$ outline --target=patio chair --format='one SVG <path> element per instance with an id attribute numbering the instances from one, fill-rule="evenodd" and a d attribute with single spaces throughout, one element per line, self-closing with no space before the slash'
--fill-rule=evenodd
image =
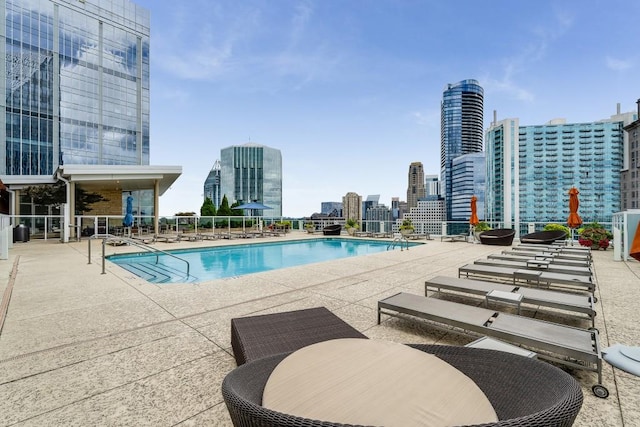
<path id="1" fill-rule="evenodd" d="M 569 293 L 550 290 L 522 287 L 511 284 L 505 284 L 488 281 L 482 281 L 469 279 L 444 276 L 437 276 L 425 281 L 425 297 L 430 289 L 439 293 L 443 290 L 451 291 L 473 295 L 477 295 L 485 297 L 493 291 L 497 291 L 509 293 L 518 294 L 522 296 L 521 303 L 564 310 L 574 313 L 586 314 L 591 321 L 592 328 L 594 326 L 596 312 L 594 307 L 595 301 L 594 296 L 573 294 Z"/>
<path id="2" fill-rule="evenodd" d="M 491 254 L 486 258 L 493 259 L 519 261 L 535 260 L 535 259 L 548 261 L 554 265 L 580 266 L 585 267 L 589 267 L 591 264 L 589 260 L 580 260 L 564 259 L 552 256 L 554 254 L 544 255 L 521 255 L 517 253 L 508 254 L 504 253 L 498 254 Z"/>
<path id="3" fill-rule="evenodd" d="M 390 316 L 409 315 L 465 331 L 491 337 L 518 345 L 523 345 L 538 353 L 538 358 L 548 360 L 574 368 L 597 372 L 599 382 L 591 388 L 595 395 L 604 399 L 609 395 L 608 391 L 602 384 L 602 359 L 598 331 L 594 329 L 582 329 L 526 317 L 498 312 L 485 308 L 470 306 L 453 302 L 406 293 L 399 293 L 378 302 L 378 325 L 381 320 L 381 314 L 386 314 Z"/>
<path id="4" fill-rule="evenodd" d="M 340 224 L 333 224 L 331 225 L 325 226 L 323 229 L 323 235 L 340 235 L 342 227 Z"/>
<path id="5" fill-rule="evenodd" d="M 565 231 L 561 230 L 551 230 L 547 231 L 541 231 L 527 234 L 520 237 L 520 243 L 539 244 L 548 245 L 553 243 L 554 241 L 566 239 L 566 235 Z"/>
<path id="6" fill-rule="evenodd" d="M 571 426 L 582 406 L 583 396 L 580 386 L 576 380 L 558 368 L 536 360 L 500 351 L 464 347 L 412 344 L 413 348 L 436 356 L 466 375 L 478 385 L 494 408 L 499 421 L 482 426 Z M 231 371 L 223 380 L 222 393 L 234 426 L 288 427 L 343 426 L 327 420 L 315 420 L 302 418 L 274 411 L 262 406 L 262 392 L 272 371 L 289 353 L 270 356 L 247 363 Z"/>
<path id="7" fill-rule="evenodd" d="M 515 230 L 511 229 L 504 228 L 500 229 L 494 229 L 481 232 L 478 236 L 482 244 L 490 245 L 511 246 L 515 235 Z"/>
<path id="8" fill-rule="evenodd" d="M 592 277 L 592 272 L 589 266 L 578 266 L 556 265 L 549 261 L 532 259 L 526 260 L 500 260 L 487 258 L 489 259 L 479 259 L 474 261 L 474 264 L 500 266 L 521 268 L 528 269 L 538 269 L 544 271 Z"/>

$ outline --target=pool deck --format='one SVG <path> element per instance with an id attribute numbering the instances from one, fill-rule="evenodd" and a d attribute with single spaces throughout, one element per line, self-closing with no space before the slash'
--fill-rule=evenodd
<path id="1" fill-rule="evenodd" d="M 102 274 L 100 241 L 92 241 L 92 264 L 88 264 L 88 240 L 64 244 L 57 241 L 34 241 L 13 244 L 8 260 L 0 261 L 2 301 L 0 315 L 7 309 L 0 335 L 0 425 L 40 426 L 45 425 L 108 425 L 165 426 L 232 425 L 220 392 L 221 380 L 235 365 L 230 343 L 230 318 L 324 306 L 371 338 L 407 343 L 466 344 L 476 338 L 435 328 L 422 321 L 384 317 L 382 325 L 377 325 L 377 301 L 400 291 L 423 294 L 425 280 L 438 274 L 456 277 L 459 266 L 501 251 L 506 247 L 435 240 L 418 247 L 308 265 L 197 284 L 152 285 L 107 261 L 106 274 Z M 614 262 L 612 250 L 593 252 L 598 297 L 596 322 L 603 348 L 618 343 L 640 346 L 640 262 Z M 607 400 L 594 397 L 590 387 L 597 381 L 596 373 L 578 370 L 570 372 L 583 385 L 584 403 L 575 426 L 640 426 L 640 378 L 613 368 L 603 361 L 603 382 L 611 394 Z M 163 250 L 249 242 L 245 239 L 236 240 L 157 243 L 153 246 Z M 283 237 L 260 238 L 255 241 L 318 237 L 295 231 Z M 106 246 L 107 255 L 136 249 L 126 246 Z M 554 313 L 535 311 L 536 318 L 553 320 Z M 588 327 L 590 322 L 575 319 L 576 326 Z"/>

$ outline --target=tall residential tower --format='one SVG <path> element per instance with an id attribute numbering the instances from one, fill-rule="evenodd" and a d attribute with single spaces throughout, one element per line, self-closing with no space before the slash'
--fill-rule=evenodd
<path id="1" fill-rule="evenodd" d="M 448 84 L 443 93 L 443 99 L 441 103 L 441 169 L 442 193 L 445 198 L 447 220 L 452 220 L 452 196 L 454 191 L 452 180 L 452 164 L 454 159 L 462 155 L 481 152 L 483 147 L 483 103 L 484 93 L 483 89 L 476 80 L 471 79 L 452 84 Z"/>
<path id="2" fill-rule="evenodd" d="M 423 164 L 420 162 L 412 162 L 409 167 L 408 178 L 407 201 L 408 208 L 416 207 L 419 199 L 423 199 L 426 195 L 425 190 L 425 182 Z"/>

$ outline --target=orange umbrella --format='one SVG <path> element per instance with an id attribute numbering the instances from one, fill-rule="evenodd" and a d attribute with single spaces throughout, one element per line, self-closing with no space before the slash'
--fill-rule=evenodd
<path id="1" fill-rule="evenodd" d="M 630 247 L 630 251 L 629 255 L 635 259 L 639 261 L 640 261 L 640 222 L 637 226 L 633 241 Z"/>
<path id="2" fill-rule="evenodd" d="M 469 221 L 470 225 L 473 226 L 478 225 L 479 221 L 477 214 L 477 208 L 476 206 L 477 198 L 474 194 L 471 198 L 471 215 Z"/>
<path id="3" fill-rule="evenodd" d="M 579 193 L 578 188 L 572 187 L 568 192 L 570 197 L 569 200 L 569 216 L 567 221 L 569 228 L 576 228 L 582 224 L 582 219 L 577 213 L 579 205 L 578 195 Z"/>

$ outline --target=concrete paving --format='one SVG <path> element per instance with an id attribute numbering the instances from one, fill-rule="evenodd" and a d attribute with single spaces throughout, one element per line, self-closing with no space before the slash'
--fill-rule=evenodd
<path id="1" fill-rule="evenodd" d="M 440 242 L 438 238 L 418 247 L 224 279 L 198 284 L 152 285 L 107 261 L 105 274 L 101 274 L 100 242 L 92 241 L 92 263 L 88 263 L 88 240 L 65 244 L 55 241 L 33 241 L 13 245 L 9 260 L 0 261 L 2 301 L 0 314 L 0 425 L 30 426 L 55 425 L 146 425 L 161 426 L 232 425 L 219 390 L 224 376 L 236 366 L 230 344 L 230 320 L 236 317 L 324 306 L 369 337 L 404 343 L 430 343 L 463 345 L 477 338 L 430 326 L 427 322 L 386 317 L 381 326 L 376 323 L 377 301 L 400 291 L 423 294 L 425 280 L 436 275 L 457 276 L 458 267 L 506 248 L 459 242 Z M 612 250 L 593 252 L 598 297 L 596 323 L 603 348 L 618 343 L 640 346 L 640 262 L 614 262 Z M 606 399 L 595 398 L 590 389 L 598 380 L 595 372 L 568 370 L 583 385 L 584 403 L 575 426 L 640 426 L 640 379 L 603 363 L 603 382 L 612 395 Z M 246 243 L 246 240 L 163 243 L 153 244 L 162 249 Z M 568 321 L 551 312 L 528 308 L 524 314 L 550 320 Z M 310 238 L 306 233 L 293 232 L 284 237 L 264 238 L 279 241 L 289 238 Z M 107 254 L 130 251 L 136 248 L 107 246 Z M 574 319 L 575 326 L 590 327 L 589 320 Z"/>

